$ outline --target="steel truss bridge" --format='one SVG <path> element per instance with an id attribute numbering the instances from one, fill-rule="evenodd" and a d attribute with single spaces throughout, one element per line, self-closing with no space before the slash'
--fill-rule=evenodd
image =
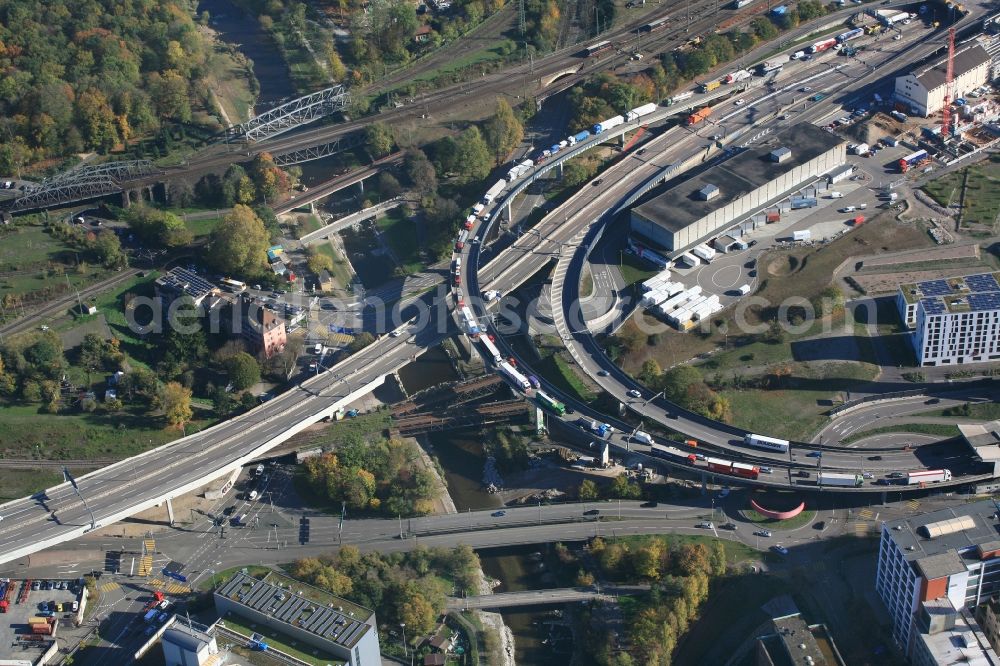
<path id="1" fill-rule="evenodd" d="M 83 166 L 42 181 L 39 187 L 23 196 L 15 199 L 9 207 L 12 212 L 50 207 L 117 193 L 123 191 L 127 182 L 150 177 L 162 172 L 147 160 L 113 162 L 92 166 Z"/>
<path id="2" fill-rule="evenodd" d="M 327 157 L 336 153 L 351 149 L 362 144 L 364 140 L 364 136 L 360 131 L 349 134 L 339 136 L 320 144 L 285 150 L 280 152 L 271 152 L 274 163 L 280 167 L 289 166 Z"/>
<path id="3" fill-rule="evenodd" d="M 274 108 L 230 129 L 230 137 L 244 138 L 247 142 L 258 142 L 312 122 L 345 108 L 351 99 L 344 85 L 336 85 L 331 87 L 293 100 Z"/>

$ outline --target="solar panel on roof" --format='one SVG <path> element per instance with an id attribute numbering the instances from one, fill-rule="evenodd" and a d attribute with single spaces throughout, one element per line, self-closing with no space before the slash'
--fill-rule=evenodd
<path id="1" fill-rule="evenodd" d="M 1000 291 L 1000 285 L 992 274 L 978 274 L 980 275 L 967 276 L 965 280 L 971 291 L 976 292 L 983 292 Z"/>
<path id="2" fill-rule="evenodd" d="M 977 311 L 1000 309 L 1000 293 L 996 292 L 989 292 L 985 293 L 974 293 L 969 295 L 968 299 L 970 310 Z"/>
<path id="3" fill-rule="evenodd" d="M 945 312 L 944 304 L 937 298 L 922 298 L 920 303 L 924 310 L 925 314 L 932 315 L 941 314 Z"/>
<path id="4" fill-rule="evenodd" d="M 950 295 L 952 290 L 945 280 L 932 280 L 918 283 L 919 289 L 924 296 L 937 296 Z"/>

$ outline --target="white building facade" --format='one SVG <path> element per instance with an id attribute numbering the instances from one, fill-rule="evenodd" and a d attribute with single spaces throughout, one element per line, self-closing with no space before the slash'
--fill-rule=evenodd
<path id="1" fill-rule="evenodd" d="M 927 117 L 941 111 L 944 105 L 944 99 L 946 92 L 946 57 L 931 65 L 896 78 L 895 85 L 895 101 L 909 106 L 913 114 Z M 987 83 L 991 76 L 991 56 L 978 42 L 956 50 L 954 62 L 952 101 L 965 96 L 968 92 Z"/>

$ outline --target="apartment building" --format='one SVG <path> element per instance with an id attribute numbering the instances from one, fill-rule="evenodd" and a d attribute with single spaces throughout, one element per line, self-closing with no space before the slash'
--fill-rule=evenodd
<path id="1" fill-rule="evenodd" d="M 882 529 L 875 589 L 889 610 L 893 639 L 912 663 L 922 665 L 959 663 L 1000 664 L 1000 660 L 973 616 L 973 611 L 984 601 L 1000 594 L 1000 521 L 996 518 L 997 509 L 992 501 L 980 501 L 885 523 Z"/>
<path id="2" fill-rule="evenodd" d="M 986 273 L 900 285 L 897 297 L 897 307 L 903 322 L 915 330 L 911 340 L 919 366 L 932 366 L 984 362 L 1000 360 L 1000 273 Z"/>

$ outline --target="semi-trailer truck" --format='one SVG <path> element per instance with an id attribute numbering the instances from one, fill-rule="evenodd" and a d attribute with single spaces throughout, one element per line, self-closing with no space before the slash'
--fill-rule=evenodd
<path id="1" fill-rule="evenodd" d="M 687 123 L 689 126 L 698 124 L 710 116 L 712 111 L 711 107 L 706 106 L 699 109 L 690 115 L 688 116 Z"/>
<path id="2" fill-rule="evenodd" d="M 859 474 L 828 472 L 822 472 L 817 475 L 818 485 L 850 487 L 859 487 L 863 485 L 863 477 Z"/>
<path id="3" fill-rule="evenodd" d="M 505 180 L 501 179 L 492 186 L 483 196 L 483 203 L 488 206 L 503 190 L 507 184 Z"/>
<path id="4" fill-rule="evenodd" d="M 924 470 L 907 472 L 906 485 L 914 485 L 924 483 L 935 483 L 943 481 L 948 481 L 952 480 L 952 473 L 946 468 L 941 470 Z"/>
<path id="5" fill-rule="evenodd" d="M 623 124 L 625 121 L 624 116 L 618 115 L 603 121 L 594 125 L 592 129 L 595 135 L 601 134 L 603 132 Z"/>
<path id="6" fill-rule="evenodd" d="M 749 70 L 745 69 L 741 69 L 727 75 L 724 81 L 728 84 L 730 84 L 741 81 L 751 78 L 752 74 Z"/>
<path id="7" fill-rule="evenodd" d="M 632 122 L 655 111 L 658 106 L 654 103 L 647 103 L 631 110 L 626 113 L 626 119 L 628 122 Z"/>
<path id="8" fill-rule="evenodd" d="M 810 54 L 814 54 L 822 52 L 831 48 L 838 43 L 836 38 L 827 38 L 829 39 L 821 40 L 813 44 L 807 49 Z"/>
<path id="9" fill-rule="evenodd" d="M 919 165 L 929 159 L 929 155 L 926 150 L 919 150 L 899 160 L 898 164 L 902 173 L 906 173 L 911 168 Z"/>
<path id="10" fill-rule="evenodd" d="M 721 86 L 721 80 L 713 80 L 705 83 L 701 85 L 700 89 L 699 89 L 701 93 L 707 93 L 713 91 L 717 89 Z"/>

